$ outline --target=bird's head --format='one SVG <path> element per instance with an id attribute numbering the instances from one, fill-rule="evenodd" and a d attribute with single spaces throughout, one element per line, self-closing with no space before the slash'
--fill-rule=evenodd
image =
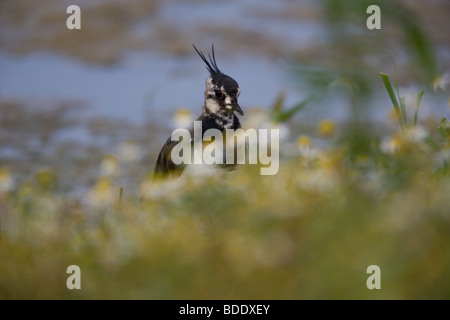
<path id="1" fill-rule="evenodd" d="M 210 75 L 206 80 L 205 103 L 205 107 L 210 112 L 214 114 L 221 113 L 231 114 L 235 111 L 243 116 L 244 113 L 238 103 L 238 97 L 240 93 L 240 89 L 238 83 L 231 77 L 221 72 L 217 65 L 214 50 L 214 46 L 212 46 L 212 57 L 208 53 L 209 62 L 206 58 L 205 55 L 194 46 L 194 48 L 202 59 L 206 65 L 207 70 L 209 71 Z"/>

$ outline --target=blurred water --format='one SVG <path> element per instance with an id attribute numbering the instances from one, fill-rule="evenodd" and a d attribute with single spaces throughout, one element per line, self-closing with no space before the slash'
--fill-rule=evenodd
<path id="1" fill-rule="evenodd" d="M 111 67 L 105 67 L 87 64 L 57 55 L 40 53 L 19 57 L 0 53 L 0 94 L 2 98 L 24 99 L 47 98 L 59 100 L 82 100 L 87 102 L 90 107 L 87 111 L 90 115 L 116 117 L 138 123 L 144 116 L 165 119 L 176 109 L 182 107 L 190 108 L 194 113 L 200 113 L 203 101 L 204 81 L 208 75 L 203 63 L 194 51 L 192 56 L 185 59 L 176 59 L 159 55 L 130 54 L 123 64 Z M 282 89 L 286 91 L 288 102 L 293 103 L 299 101 L 301 95 L 295 85 L 289 85 L 283 65 L 263 58 L 242 57 L 238 60 L 220 58 L 220 48 L 217 48 L 217 59 L 221 69 L 237 80 L 241 87 L 240 102 L 244 109 L 251 106 L 268 106 Z"/>
<path id="2" fill-rule="evenodd" d="M 170 125 L 172 112 L 181 107 L 191 109 L 195 115 L 200 113 L 203 101 L 204 81 L 208 75 L 201 60 L 192 48 L 191 53 L 182 57 L 150 51 L 129 51 L 119 64 L 104 66 L 86 63 L 57 54 L 37 52 L 21 56 L 13 56 L 0 49 L 0 97 L 16 99 L 45 99 L 86 101 L 89 107 L 85 114 L 92 116 L 113 117 L 136 123 L 152 119 L 163 125 Z M 266 54 L 251 54 L 243 52 L 229 52 L 225 42 L 211 37 L 200 41 L 195 31 L 199 26 L 234 26 L 243 32 L 257 31 L 280 40 L 288 48 L 303 48 L 324 40 L 324 32 L 315 19 L 276 18 L 276 13 L 285 13 L 290 7 L 291 1 L 252 0 L 244 2 L 240 1 L 188 2 L 173 1 L 161 3 L 156 16 L 145 22 L 141 28 L 135 28 L 134 33 L 148 33 L 148 27 L 156 26 L 160 23 L 182 25 L 189 35 L 189 42 L 195 43 L 204 52 L 209 51 L 209 44 L 215 42 L 217 61 L 219 66 L 224 72 L 237 80 L 241 88 L 240 103 L 244 110 L 256 106 L 267 108 L 281 91 L 286 92 L 286 105 L 291 106 L 304 99 L 308 93 L 304 92 L 297 81 L 293 81 L 285 57 L 271 58 Z M 341 120 L 349 117 L 348 101 L 333 100 L 330 107 L 322 117 L 333 117 Z M 376 119 L 383 119 L 390 107 L 388 98 L 384 93 L 379 97 L 386 109 L 375 109 Z M 305 6 L 314 6 L 314 1 L 304 1 Z M 275 13 L 275 17 L 267 19 L 266 12 Z M 424 95 L 424 107 L 426 108 L 428 96 Z"/>
<path id="3" fill-rule="evenodd" d="M 293 47 L 306 46 L 321 39 L 323 35 L 323 29 L 317 22 L 309 20 L 303 21 L 296 19 L 278 18 L 280 19 L 269 19 L 265 13 L 269 13 L 276 16 L 277 12 L 281 15 L 291 8 L 289 1 L 250 0 L 246 1 L 216 1 L 200 2 L 196 4 L 191 2 L 169 2 L 164 5 L 159 12 L 158 17 L 163 20 L 174 22 L 174 17 L 176 17 L 176 24 L 185 26 L 188 29 L 195 25 L 212 26 L 223 25 L 236 26 L 241 30 L 246 32 L 259 31 L 270 37 L 272 36 L 284 40 L 284 45 Z M 305 7 L 313 7 L 318 4 L 314 1 L 303 0 L 301 4 Z"/>
<path id="4" fill-rule="evenodd" d="M 103 66 L 88 64 L 60 55 L 38 52 L 22 56 L 12 56 L 0 50 L 0 97 L 16 99 L 35 99 L 46 98 L 62 100 L 83 100 L 89 104 L 88 115 L 115 117 L 138 123 L 143 119 L 153 118 L 164 124 L 169 124 L 171 115 L 174 110 L 181 107 L 190 109 L 196 114 L 200 113 L 203 101 L 204 81 L 208 75 L 201 60 L 192 48 L 191 54 L 180 58 L 173 55 L 146 51 L 129 51 L 119 64 L 112 66 Z M 223 71 L 237 80 L 241 87 L 240 105 L 245 109 L 254 106 L 266 107 L 272 103 L 281 90 L 286 92 L 287 104 L 295 104 L 304 97 L 295 84 L 289 84 L 286 68 L 281 60 L 271 59 L 263 54 L 259 55 L 236 52 L 230 53 L 224 42 L 211 36 L 210 39 L 202 39 L 199 45 L 197 28 L 212 26 L 228 26 L 235 27 L 243 32 L 257 32 L 282 40 L 285 46 L 298 48 L 321 38 L 321 29 L 316 22 L 288 19 L 268 19 L 264 13 L 282 13 L 291 7 L 289 1 L 250 0 L 245 2 L 239 1 L 186 2 L 178 1 L 159 3 L 157 14 L 136 25 L 133 30 L 138 34 L 147 34 L 160 25 L 183 26 L 190 36 L 189 42 L 195 43 L 202 51 L 208 52 L 210 43 L 215 43 L 218 64 Z M 83 9 L 91 5 L 90 1 L 81 0 L 79 4 Z M 307 6 L 315 5 L 313 1 L 304 1 Z M 50 6 L 53 2 L 46 2 L 43 6 Z"/>

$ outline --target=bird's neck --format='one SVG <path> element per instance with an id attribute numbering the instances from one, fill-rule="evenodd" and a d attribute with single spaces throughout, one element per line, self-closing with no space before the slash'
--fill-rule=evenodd
<path id="1" fill-rule="evenodd" d="M 214 120 L 214 121 L 220 129 L 232 129 L 234 125 L 235 121 L 235 116 L 234 112 L 229 112 L 223 108 L 220 107 L 216 100 L 210 99 L 205 99 L 205 105 L 203 109 L 203 116 Z"/>

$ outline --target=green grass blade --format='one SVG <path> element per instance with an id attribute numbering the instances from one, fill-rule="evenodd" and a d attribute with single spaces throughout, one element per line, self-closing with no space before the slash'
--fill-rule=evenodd
<path id="1" fill-rule="evenodd" d="M 395 82 L 397 93 L 397 95 L 399 98 L 401 100 L 400 92 L 399 91 L 398 76 L 396 66 L 394 61 L 392 57 L 390 57 L 393 65 L 395 76 Z M 401 101 L 400 102 L 401 105 Z"/>
<path id="2" fill-rule="evenodd" d="M 421 103 L 422 98 L 424 91 L 423 89 L 421 92 L 419 92 L 417 96 L 415 109 L 414 116 L 414 126 L 416 126 L 417 122 L 418 114 Z"/>
<path id="3" fill-rule="evenodd" d="M 398 75 L 395 63 L 392 57 L 391 56 L 391 60 L 393 65 L 395 77 L 395 83 L 397 94 L 398 99 L 399 97 L 400 105 L 400 110 L 403 123 L 404 126 L 408 125 L 407 124 L 407 118 L 406 109 L 404 101 L 404 98 L 400 95 L 398 79 Z"/>
<path id="4" fill-rule="evenodd" d="M 399 95 L 400 105 L 400 109 L 401 111 L 403 124 L 406 126 L 407 124 L 407 117 L 406 108 L 404 100 L 404 97 L 400 97 Z"/>
<path id="5" fill-rule="evenodd" d="M 273 109 L 271 112 L 270 117 L 272 121 L 279 122 L 279 123 L 288 121 L 291 118 L 298 112 L 303 109 L 312 101 L 317 99 L 318 98 L 314 95 L 310 95 L 309 97 L 297 104 L 290 108 L 286 110 L 282 109 L 281 110 L 277 109 Z"/>
<path id="6" fill-rule="evenodd" d="M 387 74 L 380 72 L 380 75 L 387 91 L 392 103 L 396 113 L 399 120 L 399 125 L 400 123 L 401 128 L 403 128 L 403 122 L 399 104 L 396 97 L 393 89 L 390 82 L 389 77 Z"/>

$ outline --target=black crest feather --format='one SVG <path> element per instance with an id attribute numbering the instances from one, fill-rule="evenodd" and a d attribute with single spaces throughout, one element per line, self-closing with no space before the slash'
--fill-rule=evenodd
<path id="1" fill-rule="evenodd" d="M 222 73 L 218 67 L 216 62 L 214 50 L 214 46 L 212 43 L 212 58 L 211 55 L 208 53 L 209 62 L 206 58 L 204 54 L 195 47 L 195 45 L 193 45 L 194 48 L 199 55 L 205 63 L 206 65 L 207 70 L 209 71 L 211 75 L 218 75 L 222 74 Z"/>

